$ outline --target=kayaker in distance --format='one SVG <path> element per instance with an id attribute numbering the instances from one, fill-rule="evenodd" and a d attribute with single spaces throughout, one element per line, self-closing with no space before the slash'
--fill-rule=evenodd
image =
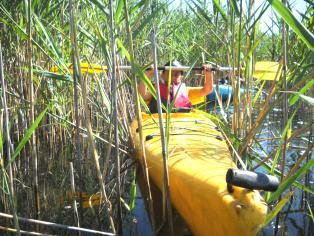
<path id="1" fill-rule="evenodd" d="M 179 69 L 183 65 L 176 60 L 172 60 L 171 67 L 175 67 L 171 71 L 171 82 L 170 91 L 168 94 L 168 86 L 169 70 L 163 70 L 161 74 L 159 84 L 162 104 L 167 105 L 167 98 L 169 94 L 169 102 L 171 103 L 173 100 L 175 95 L 177 94 L 174 106 L 175 110 L 181 110 L 179 109 L 187 110 L 191 108 L 191 104 L 190 99 L 206 96 L 208 94 L 212 92 L 213 88 L 213 75 L 211 69 L 212 68 L 210 64 L 204 64 L 203 69 L 205 80 L 203 87 L 192 87 L 188 88 L 183 81 L 184 75 L 183 77 L 184 71 Z M 143 81 L 140 81 L 138 89 L 141 96 L 143 97 L 144 101 L 149 102 L 149 108 L 151 113 L 157 113 L 157 101 L 153 97 L 151 93 L 147 89 L 147 87 Z M 150 79 L 154 76 L 153 64 L 150 68 L 145 72 L 146 76 Z M 166 62 L 165 66 L 170 66 L 170 62 Z"/>

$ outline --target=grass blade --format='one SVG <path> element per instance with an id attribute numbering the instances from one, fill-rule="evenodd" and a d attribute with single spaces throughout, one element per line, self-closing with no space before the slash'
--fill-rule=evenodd
<path id="1" fill-rule="evenodd" d="M 216 8 L 220 13 L 225 22 L 228 22 L 227 16 L 226 14 L 220 5 L 219 0 L 213 0 L 213 2 Z"/>
<path id="2" fill-rule="evenodd" d="M 103 12 L 108 16 L 109 16 L 109 12 L 107 8 L 104 3 L 100 0 L 90 0 L 90 2 L 91 2 L 96 6 Z"/>
<path id="3" fill-rule="evenodd" d="M 311 218 L 314 223 L 314 215 L 312 211 L 311 207 L 307 200 L 306 201 L 309 211 L 310 214 L 308 214 Z"/>
<path id="4" fill-rule="evenodd" d="M 33 72 L 38 75 L 41 76 L 52 79 L 64 81 L 69 82 L 73 82 L 71 77 L 66 75 L 56 73 L 48 71 L 37 69 L 33 69 Z"/>
<path id="5" fill-rule="evenodd" d="M 130 211 L 132 211 L 134 209 L 137 195 L 136 180 L 136 170 L 135 168 L 132 182 L 130 197 L 130 204 L 129 202 Z"/>
<path id="6" fill-rule="evenodd" d="M 313 106 L 314 104 L 314 98 L 307 96 L 304 95 L 300 93 L 296 93 L 298 96 L 308 103 Z"/>
<path id="7" fill-rule="evenodd" d="M 307 102 L 311 105 L 314 105 L 314 99 L 310 97 L 303 95 L 311 88 L 313 88 L 314 84 L 314 79 L 312 80 L 310 80 L 299 92 L 287 91 L 287 93 L 291 93 L 296 95 L 289 100 L 289 105 L 291 106 L 295 104 L 298 100 L 300 98 Z"/>
<path id="8" fill-rule="evenodd" d="M 122 12 L 123 8 L 123 4 L 124 0 L 119 0 L 118 2 L 116 11 L 114 15 L 114 20 L 115 22 L 119 22 L 120 16 Z"/>
<path id="9" fill-rule="evenodd" d="M 41 22 L 35 13 L 32 13 L 33 16 L 35 20 L 36 24 L 37 25 L 35 25 L 39 33 L 39 29 L 41 30 L 45 37 L 47 41 L 48 42 L 46 42 L 49 49 L 50 47 L 52 51 L 56 57 L 60 60 L 61 58 L 61 53 L 58 48 L 55 44 L 55 42 L 51 36 L 49 32 L 50 31 L 47 31 L 45 27 Z M 62 64 L 64 64 L 63 62 Z"/>
<path id="10" fill-rule="evenodd" d="M 279 156 L 282 149 L 282 146 L 289 128 L 290 128 L 294 117 L 297 112 L 298 108 L 297 108 L 287 122 L 287 123 L 281 135 L 280 141 L 274 157 L 271 170 L 271 174 L 274 174 L 275 167 L 276 167 L 279 160 Z"/>
<path id="11" fill-rule="evenodd" d="M 234 10 L 237 16 L 240 17 L 240 11 L 236 0 L 231 0 L 230 2 L 232 7 Z"/>
<path id="12" fill-rule="evenodd" d="M 132 34 L 133 39 L 135 39 L 139 34 L 140 33 L 143 31 L 143 28 L 150 24 L 156 17 L 159 14 L 157 13 L 161 10 L 157 9 L 159 10 L 155 11 L 150 15 L 148 15 L 145 19 L 141 20 L 141 24 L 136 28 Z"/>
<path id="13" fill-rule="evenodd" d="M 135 64 L 134 63 L 134 68 L 137 70 L 134 73 L 138 75 L 140 75 L 141 79 L 143 80 L 147 87 L 149 92 L 151 93 L 154 98 L 156 98 L 156 92 L 155 88 L 150 80 L 146 76 L 143 72 L 139 65 Z M 117 44 L 123 52 L 128 60 L 130 62 L 131 62 L 130 55 L 126 48 L 124 46 L 122 42 L 122 41 L 117 38 L 116 37 Z"/>
<path id="14" fill-rule="evenodd" d="M 282 2 L 278 0 L 267 0 L 281 17 L 303 41 L 311 50 L 314 50 L 314 35 L 300 22 L 286 6 L 284 6 Z"/>
<path id="15" fill-rule="evenodd" d="M 23 40 L 27 39 L 27 34 L 24 28 L 20 27 L 20 25 L 15 21 L 14 20 L 10 13 L 7 11 L 5 7 L 1 4 L 0 7 L 0 11 L 4 12 L 3 13 L 3 16 L 6 16 L 9 20 L 12 23 L 10 23 L 6 20 L 4 18 L 0 17 L 0 22 L 2 22 L 7 25 L 10 26 L 15 29 L 15 31 Z"/>
<path id="16" fill-rule="evenodd" d="M 294 190 L 293 190 L 290 192 L 283 198 L 281 200 L 276 206 L 274 210 L 267 214 L 266 219 L 264 223 L 264 227 L 265 226 L 271 222 L 277 215 L 282 209 L 286 204 L 294 193 L 296 191 Z"/>
<path id="17" fill-rule="evenodd" d="M 19 154 L 22 149 L 23 149 L 25 145 L 31 137 L 34 132 L 50 107 L 50 105 L 48 105 L 40 114 L 36 119 L 29 129 L 27 131 L 25 135 L 21 141 L 19 143 L 10 161 L 7 165 L 6 168 L 14 161 Z"/>
<path id="18" fill-rule="evenodd" d="M 304 176 L 307 172 L 311 168 L 314 166 L 314 159 L 311 159 L 293 175 L 291 176 L 287 179 L 282 182 L 279 187 L 275 192 L 271 194 L 269 199 L 267 201 L 268 203 L 273 201 L 277 200 L 280 195 L 294 183 L 300 178 Z"/>
<path id="19" fill-rule="evenodd" d="M 197 10 L 201 15 L 204 19 L 206 19 L 208 23 L 212 23 L 212 20 L 210 16 L 206 13 L 202 7 L 198 5 L 195 1 L 192 1 L 197 9 Z M 192 10 L 194 9 L 189 5 Z"/>
<path id="20" fill-rule="evenodd" d="M 258 90 L 253 99 L 253 107 L 255 104 L 258 100 L 260 96 L 263 91 L 264 85 L 265 87 L 266 80 L 262 81 L 261 85 Z"/>
<path id="21" fill-rule="evenodd" d="M 310 194 L 314 194 L 314 189 L 312 189 L 296 181 L 296 182 L 293 183 L 293 185 L 301 190 Z M 255 155 L 256 160 L 258 160 L 259 161 L 261 166 L 263 166 L 263 169 L 264 167 L 269 173 L 271 169 L 271 165 L 262 161 L 263 160 L 256 156 Z M 275 169 L 274 174 L 277 176 L 281 175 L 280 174 L 279 170 Z"/>

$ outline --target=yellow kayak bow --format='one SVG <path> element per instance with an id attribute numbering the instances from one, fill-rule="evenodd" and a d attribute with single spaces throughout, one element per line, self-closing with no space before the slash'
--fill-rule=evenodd
<path id="1" fill-rule="evenodd" d="M 171 201 L 174 206 L 188 225 L 195 235 L 213 235 L 217 236 L 222 235 L 255 235 L 266 218 L 267 206 L 258 191 L 238 187 L 234 187 L 232 194 L 228 190 L 226 180 L 226 174 L 229 168 L 237 168 L 231 157 L 228 147 L 221 134 L 217 129 L 215 125 L 207 116 L 200 112 L 196 111 L 188 113 L 171 113 L 170 123 L 169 156 L 168 161 Z M 150 177 L 160 189 L 163 189 L 163 163 L 162 152 L 159 128 L 156 122 L 158 119 L 158 113 L 152 116 L 143 113 L 143 134 L 146 139 L 145 144 L 145 149 Z M 135 143 L 136 158 L 141 161 L 142 155 L 140 147 L 140 141 L 137 128 L 137 122 L 133 121 L 131 125 L 133 138 Z"/>

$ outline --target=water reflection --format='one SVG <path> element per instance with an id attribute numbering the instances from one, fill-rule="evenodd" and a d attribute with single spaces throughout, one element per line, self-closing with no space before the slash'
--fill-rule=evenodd
<path id="1" fill-rule="evenodd" d="M 129 225 L 125 227 L 123 234 L 125 236 L 133 235 L 135 236 L 139 236 L 143 235 L 147 236 L 151 236 L 153 235 L 151 226 L 148 214 L 146 209 L 145 208 L 145 203 L 140 189 L 138 185 L 137 186 L 137 195 L 135 203 L 135 207 L 133 211 L 132 218 L 131 222 L 129 222 Z"/>

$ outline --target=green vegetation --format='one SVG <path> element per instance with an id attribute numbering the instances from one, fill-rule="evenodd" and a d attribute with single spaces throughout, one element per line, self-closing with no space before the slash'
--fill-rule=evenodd
<path id="1" fill-rule="evenodd" d="M 140 120 L 140 113 L 146 106 L 136 90 L 137 79 L 143 79 L 155 95 L 153 84 L 144 76 L 142 67 L 157 61 L 153 56 L 151 39 L 152 27 L 156 27 L 158 64 L 163 64 L 171 58 L 175 58 L 187 65 L 200 65 L 205 62 L 223 66 L 244 67 L 245 86 L 247 90 L 244 97 L 234 96 L 234 112 L 230 120 L 213 112 L 226 134 L 236 158 L 240 156 L 249 170 L 263 166 L 264 170 L 278 176 L 282 183 L 276 192 L 265 196 L 269 204 L 275 206 L 267 218 L 267 224 L 276 217 L 283 222 L 282 209 L 288 205 L 297 189 L 302 192 L 302 211 L 313 219 L 313 214 L 308 202 L 309 196 L 314 193 L 313 187 L 309 183 L 309 174 L 313 166 L 313 128 L 314 4 L 312 0 L 305 0 L 307 7 L 299 19 L 291 12 L 289 4 L 285 5 L 278 0 L 265 1 L 258 9 L 251 0 L 212 1 L 200 0 L 184 1 L 178 6 L 170 0 L 152 1 L 118 0 L 114 2 L 114 28 L 110 28 L 110 3 L 102 0 L 90 0 L 20 1 L 2 0 L 0 4 L 0 53 L 2 57 L 0 68 L 1 81 L 0 158 L 0 211 L 14 215 L 14 228 L 19 231 L 19 223 L 16 216 L 20 216 L 96 228 L 112 232 L 121 230 L 119 207 L 122 203 L 123 220 L 127 221 L 135 204 L 136 186 L 133 161 L 131 157 L 132 143 L 129 127 L 130 121 L 136 117 Z M 76 192 L 100 193 L 103 199 L 102 205 L 78 210 L 73 219 L 73 210 L 54 206 L 61 204 L 71 205 L 71 201 L 60 203 L 60 196 L 71 189 L 71 178 L 72 174 Z M 277 81 L 257 82 L 253 79 L 254 63 L 262 60 L 274 61 L 279 60 L 284 69 Z M 265 148 L 260 132 L 271 119 L 274 109 L 280 109 L 283 116 L 277 130 L 270 131 L 276 146 L 270 151 Z M 80 70 L 82 62 L 107 66 L 109 71 L 102 73 L 85 73 Z M 262 15 L 270 8 L 274 9 L 273 21 L 266 33 L 260 30 Z M 114 60 L 116 65 L 132 65 L 132 70 L 127 72 L 118 69 L 115 77 L 117 98 L 115 107 L 112 80 Z M 287 165 L 287 154 L 294 151 L 293 140 L 301 144 L 300 154 L 292 165 Z M 234 70 L 230 77 L 236 94 L 239 89 L 239 78 Z M 254 96 L 250 91 L 253 86 L 264 87 Z M 188 80 L 191 85 L 201 84 L 198 79 Z M 297 117 L 304 121 L 301 127 L 296 125 Z M 116 51 L 115 61 L 111 52 L 114 47 Z M 67 67 L 67 63 L 74 64 L 72 71 Z M 58 72 L 50 71 L 53 66 L 58 68 Z M 75 166 L 71 175 L 70 162 Z M 147 163 L 142 163 L 145 171 Z"/>

